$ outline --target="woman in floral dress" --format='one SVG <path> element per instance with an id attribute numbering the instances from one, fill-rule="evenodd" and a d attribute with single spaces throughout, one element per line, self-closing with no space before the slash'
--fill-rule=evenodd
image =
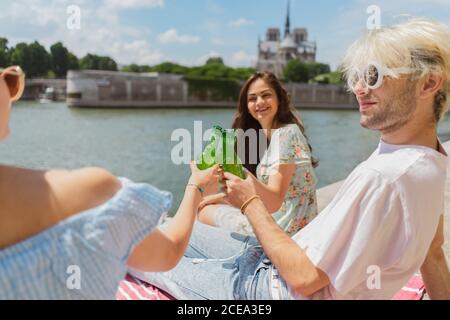
<path id="1" fill-rule="evenodd" d="M 244 153 L 238 151 L 250 177 L 256 180 L 257 192 L 281 228 L 290 235 L 294 234 L 312 220 L 317 214 L 316 186 L 317 182 L 314 169 L 318 164 L 311 154 L 311 148 L 305 135 L 302 123 L 291 103 L 289 96 L 279 80 L 271 72 L 258 72 L 249 78 L 241 90 L 238 109 L 234 119 L 233 128 L 239 130 L 244 133 L 247 139 L 239 138 L 237 142 L 243 144 Z M 231 207 L 223 198 L 223 194 L 219 193 L 205 197 L 199 208 L 199 220 L 204 223 L 244 234 L 252 234 L 253 231 L 246 217 L 241 213 L 239 208 Z M 254 131 L 253 135 L 249 132 Z"/>

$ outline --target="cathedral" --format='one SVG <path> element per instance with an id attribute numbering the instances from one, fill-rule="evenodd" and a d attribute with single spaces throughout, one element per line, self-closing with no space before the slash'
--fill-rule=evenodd
<path id="1" fill-rule="evenodd" d="M 265 41 L 258 40 L 258 58 L 256 67 L 258 71 L 269 71 L 281 78 L 283 77 L 283 71 L 285 66 L 290 60 L 297 59 L 304 62 L 315 62 L 316 58 L 316 51 L 317 47 L 315 42 L 308 41 L 308 33 L 306 28 L 295 28 L 291 33 L 290 22 L 290 6 L 288 2 L 287 14 L 283 39 L 281 41 L 280 28 L 268 28 Z"/>

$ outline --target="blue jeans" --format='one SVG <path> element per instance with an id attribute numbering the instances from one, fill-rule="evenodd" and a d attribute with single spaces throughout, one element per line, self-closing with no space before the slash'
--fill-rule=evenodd
<path id="1" fill-rule="evenodd" d="M 256 238 L 205 225 L 196 222 L 187 251 L 178 265 L 169 272 L 161 273 L 143 273 L 136 270 L 129 270 L 131 274 L 162 289 L 178 299 L 186 300 L 197 299 L 226 300 L 267 300 L 272 299 L 270 286 L 271 268 L 271 262 L 264 253 Z"/>

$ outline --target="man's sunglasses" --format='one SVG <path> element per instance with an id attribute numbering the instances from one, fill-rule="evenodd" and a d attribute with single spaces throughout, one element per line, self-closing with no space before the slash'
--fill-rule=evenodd
<path id="1" fill-rule="evenodd" d="M 362 80 L 364 87 L 368 89 L 373 90 L 380 88 L 383 84 L 384 77 L 392 74 L 391 71 L 397 74 L 411 74 L 415 72 L 415 69 L 409 68 L 395 68 L 387 69 L 376 63 L 370 62 L 366 68 L 362 73 L 359 69 L 354 69 L 350 74 L 348 81 L 348 85 L 351 90 L 355 91 L 357 84 Z"/>
<path id="2" fill-rule="evenodd" d="M 3 78 L 9 90 L 10 98 L 12 102 L 19 100 L 23 93 L 25 85 L 25 76 L 22 70 L 19 66 L 12 66 L 5 69 L 0 68 L 0 77 Z"/>

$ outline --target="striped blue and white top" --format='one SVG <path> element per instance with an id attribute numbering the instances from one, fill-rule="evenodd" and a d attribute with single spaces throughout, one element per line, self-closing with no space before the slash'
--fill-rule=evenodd
<path id="1" fill-rule="evenodd" d="M 0 299 L 114 299 L 119 282 L 125 277 L 127 270 L 126 262 L 133 248 L 158 226 L 164 214 L 168 212 L 172 203 L 172 196 L 169 192 L 161 191 L 148 184 L 138 184 L 122 178 L 122 187 L 116 195 L 102 205 L 71 217 L 35 236 L 0 251 Z"/>

